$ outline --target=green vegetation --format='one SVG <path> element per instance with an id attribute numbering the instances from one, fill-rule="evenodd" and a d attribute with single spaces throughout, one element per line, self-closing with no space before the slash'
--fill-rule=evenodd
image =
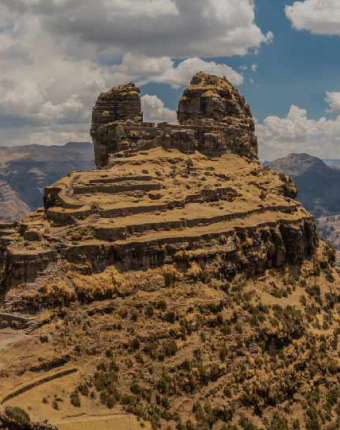
<path id="1" fill-rule="evenodd" d="M 28 427 L 30 424 L 31 420 L 29 415 L 26 411 L 19 407 L 15 406 L 11 407 L 12 406 L 7 406 L 5 409 L 5 413 L 6 417 L 13 421 L 20 426 L 24 427 Z"/>

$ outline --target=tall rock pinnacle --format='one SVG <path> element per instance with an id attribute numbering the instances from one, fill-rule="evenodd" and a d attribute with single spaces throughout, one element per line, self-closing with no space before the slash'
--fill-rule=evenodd
<path id="1" fill-rule="evenodd" d="M 254 130 L 254 122 L 249 107 L 246 103 L 245 98 L 241 96 L 237 90 L 224 78 L 199 72 L 192 79 L 189 87 L 185 91 L 179 103 L 178 116 L 179 123 L 183 125 L 188 124 L 194 124 L 198 121 L 202 122 L 212 120 L 216 123 L 232 124 L 238 121 L 244 126 Z"/>

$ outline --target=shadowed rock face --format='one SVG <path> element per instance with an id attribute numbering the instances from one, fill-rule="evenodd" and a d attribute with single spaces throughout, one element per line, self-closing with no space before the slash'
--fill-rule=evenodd
<path id="1" fill-rule="evenodd" d="M 130 120 L 136 122 L 143 122 L 143 116 L 141 106 L 140 91 L 133 83 L 116 87 L 115 87 L 106 93 L 102 93 L 99 97 L 93 110 L 93 129 L 101 125 L 111 123 L 117 121 L 123 121 Z"/>
<path id="2" fill-rule="evenodd" d="M 178 116 L 178 120 L 180 124 L 194 124 L 198 121 L 211 120 L 218 123 L 231 124 L 238 120 L 243 126 L 248 127 L 254 130 L 254 122 L 249 107 L 246 103 L 244 98 L 239 93 L 226 79 L 210 75 L 200 72 L 194 76 L 189 86 L 185 91 L 179 103 Z"/>
<path id="3" fill-rule="evenodd" d="M 93 112 L 93 121 L 91 129 L 91 133 L 94 143 L 96 164 L 98 168 L 103 168 L 109 164 L 114 154 L 123 151 L 137 151 L 161 146 L 167 149 L 176 148 L 185 153 L 192 153 L 196 150 L 211 156 L 219 156 L 223 153 L 230 152 L 251 158 L 257 158 L 257 141 L 254 131 L 254 122 L 249 108 L 244 99 L 239 93 L 226 79 L 198 72 L 194 77 L 179 103 L 178 116 L 180 125 L 156 124 L 143 122 L 139 90 L 132 84 L 117 87 L 112 89 L 108 92 L 100 95 Z"/>

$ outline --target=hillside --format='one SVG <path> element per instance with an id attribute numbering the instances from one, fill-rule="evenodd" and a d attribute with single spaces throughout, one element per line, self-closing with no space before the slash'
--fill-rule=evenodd
<path id="1" fill-rule="evenodd" d="M 329 166 L 324 162 L 318 158 L 305 154 L 291 154 L 286 157 L 265 164 L 276 170 L 284 173 L 292 177 L 298 189 L 298 199 L 304 206 L 308 210 L 313 213 L 316 217 L 339 214 L 340 212 L 340 170 Z"/>
<path id="2" fill-rule="evenodd" d="M 339 252 L 338 258 L 340 263 L 340 171 L 336 166 L 336 160 L 328 160 L 324 161 L 306 154 L 290 154 L 287 157 L 266 163 L 269 167 L 292 177 L 298 189 L 298 199 L 317 219 L 317 226 L 322 237 L 330 242 Z"/>
<path id="3" fill-rule="evenodd" d="M 85 142 L 71 142 L 63 146 L 54 146 L 32 145 L 17 147 L 0 147 L 0 221 L 9 221 L 21 219 L 31 211 L 43 206 L 43 193 L 45 187 L 52 184 L 70 172 L 76 170 L 86 170 L 94 167 L 93 145 Z"/>
<path id="4" fill-rule="evenodd" d="M 324 160 L 323 160 L 327 165 L 331 167 L 340 168 L 340 160 L 338 159 L 326 159 Z"/>
<path id="5" fill-rule="evenodd" d="M 258 160 L 254 121 L 246 101 L 225 78 L 197 73 L 180 99 L 178 113 L 179 125 L 144 123 L 138 87 L 132 84 L 117 87 L 100 95 L 93 111 L 92 135 L 97 166 L 102 169 L 71 173 L 45 190 L 44 208 L 33 213 L 16 225 L 2 225 L 0 234 L 2 290 L 0 344 L 0 425 L 18 430 L 46 429 L 46 421 L 59 430 L 133 429 L 196 430 L 336 430 L 340 424 L 340 357 L 339 332 L 340 278 L 335 266 L 335 251 L 318 237 L 313 216 L 296 201 L 297 188 L 289 177 L 262 166 Z"/>

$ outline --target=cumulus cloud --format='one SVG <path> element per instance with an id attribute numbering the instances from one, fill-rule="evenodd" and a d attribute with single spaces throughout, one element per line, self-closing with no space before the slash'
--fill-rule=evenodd
<path id="1" fill-rule="evenodd" d="M 176 124 L 177 122 L 177 115 L 176 111 L 169 109 L 165 107 L 164 102 L 154 95 L 147 95 L 142 96 L 142 107 L 144 115 L 144 120 L 147 122 L 157 122 L 155 123 L 166 122 Z"/>
<path id="2" fill-rule="evenodd" d="M 263 122 L 257 124 L 257 132 L 259 139 L 260 158 L 270 160 L 284 156 L 292 152 L 300 153 L 305 152 L 323 158 L 339 158 L 340 132 L 340 115 L 335 119 L 327 119 L 323 117 L 317 120 L 309 119 L 307 110 L 292 105 L 286 118 L 281 118 L 277 116 L 269 116 Z"/>
<path id="3" fill-rule="evenodd" d="M 329 112 L 339 112 L 340 110 L 340 92 L 326 92 L 326 95 L 325 100 L 329 105 L 328 113 Z"/>
<path id="4" fill-rule="evenodd" d="M 291 5 L 285 7 L 285 12 L 287 17 L 291 22 L 294 27 L 298 30 L 307 30 L 315 34 L 340 35 L 340 0 L 306 0 L 304 1 L 296 1 Z"/>
<path id="5" fill-rule="evenodd" d="M 43 23 L 45 30 L 61 38 L 71 38 L 98 50 L 109 49 L 111 53 L 121 54 L 125 52 L 140 53 L 150 56 L 159 56 L 164 54 L 164 49 L 170 57 L 184 58 L 198 56 L 210 57 L 232 55 L 245 55 L 250 48 L 258 48 L 261 44 L 272 41 L 273 33 L 263 34 L 255 22 L 255 5 L 253 0 L 197 0 L 193 1 L 183 0 L 95 0 L 65 0 L 61 1 L 31 0 L 1 0 L 10 11 L 28 15 L 33 14 Z"/>
<path id="6" fill-rule="evenodd" d="M 255 9 L 253 0 L 196 0 L 192 2 L 185 0 L 74 0 L 0 0 L 0 144 L 13 143 L 31 143 L 33 139 L 41 141 L 45 135 L 48 143 L 65 131 L 64 136 L 77 133 L 83 141 L 89 127 L 91 109 L 99 93 L 115 85 L 133 81 L 140 85 L 152 82 L 167 84 L 175 89 L 187 84 L 194 73 L 201 70 L 227 77 L 233 84 L 240 85 L 243 81 L 242 75 L 226 65 L 212 60 L 216 56 L 243 55 L 272 40 L 271 33 L 263 34 L 255 22 Z M 164 106 L 159 108 L 168 119 L 172 117 Z M 202 60 L 201 55 L 211 60 Z"/>
<path id="7" fill-rule="evenodd" d="M 184 85 L 188 84 L 195 73 L 202 71 L 220 76 L 225 76 L 228 80 L 235 85 L 241 85 L 244 80 L 243 76 L 225 64 L 219 64 L 213 61 L 209 62 L 198 58 L 192 58 L 182 61 L 176 67 L 174 61 L 169 57 L 165 56 L 152 58 L 142 55 L 127 54 L 123 57 L 121 65 L 112 66 L 112 70 L 115 74 L 115 81 L 124 81 L 132 80 L 136 81 L 140 86 L 150 82 L 154 82 L 168 84 L 177 89 Z"/>

